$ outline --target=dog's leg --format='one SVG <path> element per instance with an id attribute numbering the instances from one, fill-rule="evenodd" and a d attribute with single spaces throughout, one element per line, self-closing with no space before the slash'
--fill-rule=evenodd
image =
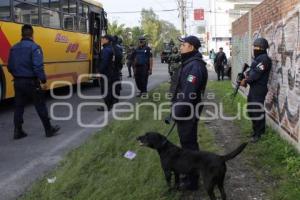
<path id="1" fill-rule="evenodd" d="M 171 187 L 171 180 L 172 174 L 170 170 L 164 170 L 164 173 L 167 184 L 170 189 Z"/>
<path id="2" fill-rule="evenodd" d="M 179 178 L 180 174 L 175 172 L 174 171 L 175 181 L 175 189 L 178 189 L 179 188 L 180 180 L 180 176 Z"/>
<path id="3" fill-rule="evenodd" d="M 216 198 L 214 192 L 214 183 L 213 185 L 212 180 L 209 181 L 205 180 L 204 179 L 204 184 L 206 187 L 207 192 L 210 198 L 210 200 L 216 200 Z"/>
<path id="4" fill-rule="evenodd" d="M 219 189 L 221 194 L 222 200 L 226 200 L 226 194 L 224 188 L 223 182 L 219 184 L 218 183 L 218 187 Z"/>

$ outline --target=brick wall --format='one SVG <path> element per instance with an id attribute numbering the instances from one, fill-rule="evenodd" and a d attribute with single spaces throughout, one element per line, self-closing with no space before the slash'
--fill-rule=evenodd
<path id="1" fill-rule="evenodd" d="M 265 37 L 270 43 L 269 56 L 272 58 L 273 66 L 269 82 L 269 92 L 266 98 L 265 106 L 268 116 L 268 121 L 270 125 L 279 130 L 282 136 L 292 142 L 300 151 L 300 0 L 265 0 L 259 5 L 251 10 L 250 12 L 239 19 L 232 24 L 233 38 L 233 45 L 232 49 L 233 59 L 233 77 L 241 70 L 241 58 L 250 64 L 251 54 L 251 43 L 258 37 Z M 242 91 L 246 93 L 247 91 Z"/>

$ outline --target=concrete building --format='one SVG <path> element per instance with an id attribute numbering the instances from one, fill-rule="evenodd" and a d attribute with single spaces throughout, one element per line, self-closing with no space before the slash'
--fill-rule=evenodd
<path id="1" fill-rule="evenodd" d="M 230 56 L 232 32 L 232 22 L 239 18 L 246 13 L 252 8 L 259 4 L 263 0 L 210 0 L 209 2 L 208 19 L 206 23 L 207 41 L 207 50 L 213 49 L 217 52 L 220 47 L 223 47 L 225 52 L 228 57 Z"/>

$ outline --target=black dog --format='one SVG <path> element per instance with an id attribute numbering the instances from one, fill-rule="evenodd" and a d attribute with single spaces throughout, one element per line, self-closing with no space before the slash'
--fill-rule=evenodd
<path id="1" fill-rule="evenodd" d="M 226 194 L 224 190 L 224 181 L 226 170 L 226 161 L 232 159 L 236 156 L 243 151 L 247 144 L 247 143 L 241 144 L 237 149 L 232 152 L 228 154 L 223 156 L 208 152 L 202 151 L 195 151 L 185 150 L 180 148 L 168 141 L 166 137 L 158 133 L 153 132 L 149 132 L 144 135 L 137 138 L 141 145 L 149 147 L 158 151 L 160 157 L 161 163 L 165 176 L 168 186 L 171 187 L 171 182 L 172 172 L 174 172 L 175 178 L 175 187 L 179 186 L 179 174 L 187 174 L 192 173 L 197 174 L 201 174 L 204 182 L 204 186 L 211 200 L 216 200 L 214 193 L 214 187 L 218 185 L 222 198 L 222 200 L 226 200 Z"/>

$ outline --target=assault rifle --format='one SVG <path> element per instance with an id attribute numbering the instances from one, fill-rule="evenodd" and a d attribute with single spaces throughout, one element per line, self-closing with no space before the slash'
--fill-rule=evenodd
<path id="1" fill-rule="evenodd" d="M 233 96 L 232 101 L 233 102 L 235 98 L 236 97 L 240 87 L 241 83 L 241 82 L 245 77 L 245 72 L 249 69 L 249 65 L 245 63 L 243 67 L 242 72 L 238 73 L 236 80 L 236 86 L 232 95 Z"/>

